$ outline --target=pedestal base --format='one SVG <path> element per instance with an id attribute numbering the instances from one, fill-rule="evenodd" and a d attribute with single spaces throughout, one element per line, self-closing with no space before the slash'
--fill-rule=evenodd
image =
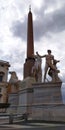
<path id="1" fill-rule="evenodd" d="M 63 83 L 59 82 L 57 83 L 53 83 L 49 82 L 51 83 L 40 83 L 42 84 L 38 83 L 37 85 L 37 83 L 32 85 L 34 92 L 33 91 L 33 96 L 32 111 L 32 119 L 34 120 L 38 120 L 53 121 L 64 121 L 65 119 L 65 114 L 64 116 L 65 110 L 65 106 L 63 104 L 61 92 L 61 84 Z"/>
<path id="2" fill-rule="evenodd" d="M 12 107 L 9 108 L 12 108 L 12 112 L 15 105 L 16 106 L 17 112 L 15 113 L 20 114 L 29 114 L 28 117 L 29 117 L 33 120 L 38 120 L 53 121 L 65 121 L 65 105 L 63 105 L 61 90 L 61 86 L 62 84 L 61 82 L 53 83 L 52 82 L 46 83 L 36 83 L 34 78 L 29 77 L 25 79 L 19 83 L 19 91 L 16 96 L 15 94 L 13 98 L 15 97 L 19 100 L 15 103 L 16 102 L 11 102 L 12 101 L 12 100 L 10 97 L 11 101 L 8 103 L 12 103 Z"/>

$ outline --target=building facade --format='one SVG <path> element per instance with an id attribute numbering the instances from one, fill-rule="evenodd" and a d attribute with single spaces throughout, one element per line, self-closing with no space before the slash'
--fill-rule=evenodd
<path id="1" fill-rule="evenodd" d="M 7 82 L 8 76 L 8 71 L 10 66 L 9 62 L 4 61 L 0 60 L 0 103 L 7 103 L 7 93 L 8 81 Z"/>

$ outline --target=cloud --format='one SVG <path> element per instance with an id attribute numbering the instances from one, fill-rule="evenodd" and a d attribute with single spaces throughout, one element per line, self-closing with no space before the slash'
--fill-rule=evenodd
<path id="1" fill-rule="evenodd" d="M 25 20 L 22 22 L 18 20 L 13 22 L 12 25 L 13 26 L 9 29 L 12 31 L 13 35 L 13 37 L 18 37 L 24 40 L 25 42 L 26 40 L 26 33 L 27 35 L 26 26 L 26 17 Z"/>
<path id="2" fill-rule="evenodd" d="M 24 51 L 22 52 L 23 51 L 17 52 L 20 50 L 17 51 L 16 49 L 14 53 L 9 52 L 11 53 L 9 54 L 3 54 L 2 58 L 4 61 L 8 61 L 9 62 L 11 66 L 10 65 L 9 71 L 13 71 L 17 72 L 17 74 L 20 80 L 21 78 L 22 80 L 23 74 L 22 76 L 23 70 L 23 65 L 25 57 L 25 52 Z M 23 59 L 22 57 L 23 55 Z"/>
<path id="3" fill-rule="evenodd" d="M 39 1 L 38 6 L 35 1 L 36 0 L 33 0 L 32 2 L 31 0 L 33 19 L 34 34 L 35 50 L 38 50 L 41 54 L 41 52 L 44 54 L 48 48 L 52 49 L 53 54 L 60 60 L 61 59 L 60 65 L 58 66 L 61 71 L 61 77 L 64 83 L 65 81 L 64 77 L 65 75 L 65 59 L 64 61 L 65 55 L 65 34 L 65 1 L 57 0 L 41 0 L 41 2 Z M 0 11 L 0 48 L 1 59 L 5 60 L 10 62 L 11 66 L 11 68 L 9 69 L 16 70 L 16 71 L 18 74 L 23 75 L 23 66 L 26 52 L 25 47 L 26 49 L 27 37 L 27 19 L 28 15 L 27 13 L 28 9 L 26 9 L 29 7 L 30 1 L 24 0 L 26 1 L 16 0 L 17 1 L 11 0 L 7 0 L 7 2 L 4 0 L 2 1 L 4 2 L 0 2 L 1 6 Z M 60 52 L 60 47 L 61 49 L 62 52 Z M 40 7 L 39 5 L 40 3 Z M 23 58 L 22 56 L 23 54 Z M 27 6 L 28 4 L 28 7 Z M 39 46 L 40 45 L 42 46 Z"/>
<path id="4" fill-rule="evenodd" d="M 47 14 L 45 14 L 37 17 L 39 18 L 34 21 L 34 25 L 35 39 L 36 40 L 38 41 L 41 37 L 46 35 L 48 32 L 51 33 L 57 33 L 65 30 L 65 7 L 60 8 L 62 9 L 56 10 L 54 12 Z M 42 10 L 41 11 L 42 13 Z"/>
<path id="5" fill-rule="evenodd" d="M 35 19 L 33 24 L 34 26 L 34 37 L 37 42 L 42 36 L 44 36 L 49 32 L 53 33 L 57 33 L 65 30 L 65 5 L 64 5 L 58 9 L 54 10 L 54 11 L 47 14 L 45 14 L 46 7 L 45 9 L 43 4 L 42 8 L 39 9 L 37 13 L 37 9 L 36 12 L 35 16 L 36 14 L 36 19 Z M 22 22 L 18 20 L 19 21 L 14 21 L 12 24 L 11 30 L 13 34 L 13 36 L 21 38 L 25 41 L 26 41 L 26 37 L 27 33 L 26 35 L 27 31 L 27 20 L 26 16 L 23 22 Z M 47 0 L 47 6 L 50 5 L 52 5 L 52 1 L 50 0 L 50 4 Z M 56 2 L 55 0 L 54 4 Z"/>

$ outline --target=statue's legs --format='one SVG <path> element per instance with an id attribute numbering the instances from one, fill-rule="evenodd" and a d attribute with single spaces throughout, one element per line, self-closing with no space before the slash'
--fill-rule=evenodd
<path id="1" fill-rule="evenodd" d="M 38 66 L 38 73 L 37 71 L 38 77 L 38 82 L 42 82 L 42 70 L 40 66 Z"/>
<path id="2" fill-rule="evenodd" d="M 47 63 L 45 66 L 44 78 L 44 82 L 45 82 L 47 71 L 49 67 Z"/>
<path id="3" fill-rule="evenodd" d="M 56 73 L 59 73 L 59 69 L 58 71 L 57 68 L 52 64 L 48 64 L 48 65 L 51 69 L 56 71 Z"/>
<path id="4" fill-rule="evenodd" d="M 44 83 L 45 81 L 47 72 L 49 67 L 57 73 L 59 73 L 59 69 L 58 71 L 55 66 L 52 64 L 46 64 L 45 66 L 44 79 Z"/>

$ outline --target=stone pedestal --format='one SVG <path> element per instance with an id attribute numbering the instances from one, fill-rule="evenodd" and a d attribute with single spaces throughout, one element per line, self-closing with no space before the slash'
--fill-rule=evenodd
<path id="1" fill-rule="evenodd" d="M 27 78 L 22 81 L 20 81 L 18 85 L 19 85 L 19 90 L 17 94 L 14 94 L 10 95 L 9 102 L 10 103 L 11 103 L 10 109 L 13 110 L 10 112 L 14 113 L 12 112 L 19 114 L 29 114 L 29 116 L 27 117 L 29 117 L 33 120 L 37 120 L 54 121 L 65 121 L 65 105 L 63 104 L 61 91 L 61 87 L 62 83 L 61 82 L 51 83 L 53 82 L 43 83 L 36 83 L 34 78 L 29 77 Z"/>
<path id="2" fill-rule="evenodd" d="M 64 112 L 65 114 L 65 106 L 63 104 L 61 92 L 61 84 L 62 84 L 61 82 L 53 83 L 52 82 L 46 83 L 36 83 L 34 79 L 35 78 L 31 78 L 29 77 L 27 78 L 21 82 L 20 81 L 19 88 L 19 102 L 18 109 L 17 113 L 21 114 L 28 113 L 32 120 L 39 120 L 54 121 L 64 121 L 65 119 Z"/>
<path id="3" fill-rule="evenodd" d="M 18 93 L 10 93 L 8 97 L 9 97 L 8 100 L 9 104 L 10 102 L 10 106 L 7 110 L 7 114 L 8 113 L 16 114 L 17 113 L 18 105 L 19 100 Z"/>
<path id="4" fill-rule="evenodd" d="M 32 119 L 35 120 L 39 120 L 54 121 L 65 121 L 65 114 L 64 116 L 65 112 L 65 106 L 63 104 L 61 92 L 61 84 L 63 83 L 59 82 L 57 83 L 53 83 L 49 82 L 51 83 L 40 83 L 36 84 L 38 83 L 32 85 L 33 91 L 33 96 L 32 111 Z"/>
<path id="5" fill-rule="evenodd" d="M 38 83 L 32 84 L 32 87 L 34 91 L 33 96 L 33 100 L 34 104 L 40 104 L 38 103 L 43 104 L 48 104 L 46 103 L 51 104 L 55 104 L 62 103 L 62 99 L 61 90 L 61 83 L 55 83 L 49 82 L 51 83 Z"/>
<path id="6" fill-rule="evenodd" d="M 33 92 L 32 83 L 35 83 L 35 79 L 30 77 L 25 78 L 23 81 L 22 80 L 19 84 L 19 95 L 18 93 L 19 97 L 19 102 L 18 109 L 17 113 L 22 114 L 27 113 L 31 113 L 32 108 L 31 105 L 32 107 L 33 96 Z"/>

